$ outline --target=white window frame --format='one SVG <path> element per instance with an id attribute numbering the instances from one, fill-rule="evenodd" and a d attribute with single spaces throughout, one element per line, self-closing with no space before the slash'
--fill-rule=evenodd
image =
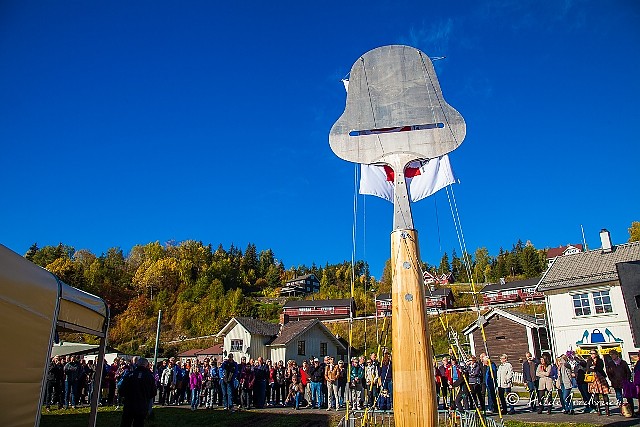
<path id="1" fill-rule="evenodd" d="M 230 351 L 233 352 L 242 352 L 243 350 L 243 339 L 231 339 L 230 342 Z"/>

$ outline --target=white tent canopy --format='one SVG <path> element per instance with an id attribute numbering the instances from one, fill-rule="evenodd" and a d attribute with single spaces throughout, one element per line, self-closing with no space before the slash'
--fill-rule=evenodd
<path id="1" fill-rule="evenodd" d="M 91 334 L 101 338 L 98 366 L 102 368 L 109 314 L 107 304 L 100 298 L 64 284 L 57 277 L 0 244 L 0 338 L 4 344 L 4 351 L 0 352 L 0 366 L 11 367 L 0 372 L 0 400 L 2 407 L 0 411 L 0 425 L 8 427 L 19 426 L 34 426 L 39 424 L 41 407 L 44 397 L 44 383 L 49 363 L 53 339 L 56 331 L 72 331 Z M 93 388 L 91 424 L 95 424 L 95 413 L 99 386 Z M 102 375 L 95 375 L 98 385 Z"/>

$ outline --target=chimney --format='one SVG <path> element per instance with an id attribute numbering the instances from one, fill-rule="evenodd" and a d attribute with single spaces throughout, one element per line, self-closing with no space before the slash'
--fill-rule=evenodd
<path id="1" fill-rule="evenodd" d="M 603 253 L 607 253 L 612 252 L 613 248 L 612 247 L 611 239 L 609 231 L 603 228 L 600 232 L 600 236 L 602 247 L 602 251 Z"/>
<path id="2" fill-rule="evenodd" d="M 284 325 L 289 322 L 289 315 L 284 313 L 281 313 L 280 316 L 280 324 L 283 325 Z"/>

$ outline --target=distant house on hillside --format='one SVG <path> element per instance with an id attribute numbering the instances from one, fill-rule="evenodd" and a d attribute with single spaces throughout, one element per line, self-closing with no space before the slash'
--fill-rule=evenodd
<path id="1" fill-rule="evenodd" d="M 558 248 L 551 248 L 547 250 L 547 259 L 548 267 L 552 264 L 556 257 L 561 256 L 569 255 L 577 253 L 583 252 L 583 244 L 577 244 L 573 245 L 569 244 L 569 245 L 557 247 Z"/>
<path id="2" fill-rule="evenodd" d="M 621 353 L 621 357 L 628 361 L 638 360 L 640 349 L 634 344 L 632 326 L 638 324 L 640 297 L 625 299 L 618 271 L 621 265 L 640 261 L 640 241 L 617 245 L 613 245 L 608 231 L 603 229 L 600 233 L 602 247 L 598 249 L 557 257 L 542 277 L 537 287 L 537 292 L 544 292 L 551 333 L 554 354 L 560 354 L 572 349 L 585 358 L 593 349 L 604 355 L 614 349 Z"/>
<path id="3" fill-rule="evenodd" d="M 288 319 L 293 320 L 317 319 L 321 320 L 340 319 L 345 319 L 349 318 L 352 311 L 355 315 L 356 306 L 352 299 L 332 299 L 330 300 L 315 300 L 287 301 L 283 307 L 283 314 L 288 316 Z"/>
<path id="4" fill-rule="evenodd" d="M 423 273 L 424 282 L 426 286 L 435 285 L 447 285 L 453 282 L 453 274 L 452 272 L 440 274 L 432 273 L 426 270 Z"/>
<path id="5" fill-rule="evenodd" d="M 281 289 L 280 296 L 289 296 L 293 297 L 298 296 L 304 296 L 310 294 L 319 292 L 320 288 L 320 283 L 314 274 L 309 274 L 297 277 L 291 280 L 287 281 L 285 285 Z"/>
<path id="6" fill-rule="evenodd" d="M 241 357 L 254 358 L 262 357 L 266 360 L 280 361 L 295 360 L 299 362 L 312 356 L 319 357 L 327 355 L 337 356 L 346 354 L 346 348 L 338 337 L 334 336 L 319 320 L 313 319 L 288 322 L 288 316 L 282 315 L 280 325 L 273 324 L 256 319 L 236 317 L 230 320 L 217 335 L 224 338 L 224 358 L 231 352 L 238 361 Z"/>
<path id="7" fill-rule="evenodd" d="M 506 282 L 502 278 L 499 283 L 486 285 L 481 291 L 483 298 L 483 303 L 487 305 L 505 303 L 512 303 L 525 302 L 544 299 L 544 294 L 535 291 L 535 288 L 538 283 L 540 278 L 534 278 L 510 282 Z"/>
<path id="8" fill-rule="evenodd" d="M 539 358 L 542 353 L 550 349 L 549 335 L 544 317 L 536 317 L 514 311 L 497 308 L 492 308 L 475 322 L 463 329 L 463 334 L 467 336 L 472 354 L 477 355 L 486 351 L 481 329 L 482 324 L 486 338 L 486 344 L 491 357 L 498 360 L 498 355 L 505 353 L 510 357 L 514 370 L 521 372 L 522 366 L 517 362 L 518 358 L 523 357 L 525 353 L 529 352 Z"/>
<path id="9" fill-rule="evenodd" d="M 454 298 L 452 290 L 449 288 L 441 288 L 430 290 L 428 287 L 425 291 L 425 307 L 428 314 L 434 314 L 441 310 L 453 308 Z M 376 316 L 380 317 L 391 316 L 392 304 L 392 296 L 388 293 L 382 294 L 376 296 Z"/>

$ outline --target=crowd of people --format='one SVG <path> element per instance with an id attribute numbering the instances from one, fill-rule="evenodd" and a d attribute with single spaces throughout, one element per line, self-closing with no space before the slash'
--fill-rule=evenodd
<path id="1" fill-rule="evenodd" d="M 565 414 L 575 415 L 573 393 L 574 389 L 580 393 L 583 410 L 586 414 L 595 410 L 599 414 L 610 415 L 609 391 L 615 392 L 617 406 L 636 416 L 634 404 L 634 399 L 638 399 L 640 392 L 640 361 L 631 369 L 616 350 L 612 350 L 602 359 L 596 350 L 591 350 L 589 358 L 584 359 L 572 352 L 568 352 L 552 361 L 551 356 L 545 352 L 539 360 L 527 352 L 519 361 L 522 365 L 523 380 L 529 393 L 528 410 L 533 412 L 551 414 L 557 400 L 559 409 Z M 515 414 L 514 400 L 508 398 L 513 389 L 514 370 L 507 354 L 502 354 L 498 366 L 483 353 L 479 358 L 472 356 L 464 363 L 460 363 L 452 356 L 443 358 L 441 363 L 435 365 L 436 386 L 439 406 L 446 409 L 469 410 L 476 410 L 491 414 Z"/>
<path id="2" fill-rule="evenodd" d="M 375 352 L 368 356 L 353 357 L 349 364 L 328 355 L 321 360 L 315 357 L 303 361 L 299 366 L 295 360 L 273 362 L 260 357 L 248 360 L 244 357 L 235 362 L 233 353 L 219 363 L 217 359 L 188 359 L 184 363 L 172 357 L 148 368 L 154 378 L 155 385 L 153 402 L 163 406 L 189 404 L 192 410 L 220 407 L 230 411 L 240 408 L 290 407 L 296 409 L 309 408 L 339 410 L 349 403 L 352 409 L 360 410 L 366 407 L 387 410 L 391 410 L 393 385 L 391 353 L 385 352 L 380 362 Z M 90 399 L 95 373 L 95 361 L 73 356 L 62 357 L 56 356 L 51 359 L 46 380 L 45 406 L 48 411 L 52 405 L 67 409 L 87 404 Z M 126 380 L 137 367 L 136 359 L 128 360 L 116 358 L 113 363 L 104 365 L 99 404 L 121 406 L 125 395 L 121 389 Z"/>
<path id="3" fill-rule="evenodd" d="M 221 407 L 232 412 L 237 408 L 291 407 L 296 409 L 307 408 L 338 410 L 350 402 L 354 409 L 361 409 L 365 406 L 386 410 L 391 409 L 392 376 L 390 353 L 385 353 L 382 361 L 378 361 L 377 355 L 373 353 L 368 357 L 351 358 L 351 365 L 327 355 L 322 360 L 313 357 L 299 364 L 293 360 L 272 362 L 261 357 L 247 360 L 244 356 L 237 362 L 231 352 L 227 358 L 219 363 L 216 359 L 188 360 L 184 364 L 172 358 L 164 361 L 158 366 L 159 386 L 158 404 L 163 405 L 180 405 L 188 401 L 192 409 Z"/>
<path id="4" fill-rule="evenodd" d="M 148 405 L 150 412 L 153 405 L 178 405 L 189 404 L 192 410 L 218 408 L 234 411 L 238 408 L 292 407 L 296 409 L 309 408 L 339 410 L 349 404 L 351 409 L 373 408 L 384 411 L 392 409 L 393 381 L 391 355 L 385 351 L 382 360 L 378 360 L 376 353 L 351 359 L 349 363 L 326 355 L 322 360 L 313 357 L 298 364 L 295 360 L 273 362 L 262 358 L 234 360 L 232 352 L 222 361 L 189 359 L 184 362 L 171 358 L 159 362 L 155 368 L 147 363 L 144 367 L 153 377 L 153 397 Z M 634 401 L 640 393 L 640 361 L 631 369 L 615 350 L 611 350 L 603 359 L 595 349 L 586 360 L 571 351 L 553 360 L 546 352 L 539 360 L 528 353 L 521 359 L 523 380 L 529 393 L 528 411 L 551 414 L 556 401 L 564 414 L 575 414 L 573 391 L 580 392 L 583 411 L 610 415 L 609 391 L 615 392 L 617 405 L 635 413 Z M 514 370 L 507 354 L 501 354 L 499 366 L 483 354 L 460 362 L 452 355 L 434 363 L 438 404 L 441 409 L 476 410 L 489 414 L 515 414 L 514 401 L 508 398 L 513 388 Z M 95 362 L 75 356 L 55 357 L 51 361 L 46 380 L 45 404 L 47 409 L 57 404 L 59 408 L 75 407 L 89 402 L 95 373 Z M 123 402 L 125 380 L 139 367 L 135 360 L 116 359 L 113 363 L 104 365 L 99 404 L 120 406 Z"/>

